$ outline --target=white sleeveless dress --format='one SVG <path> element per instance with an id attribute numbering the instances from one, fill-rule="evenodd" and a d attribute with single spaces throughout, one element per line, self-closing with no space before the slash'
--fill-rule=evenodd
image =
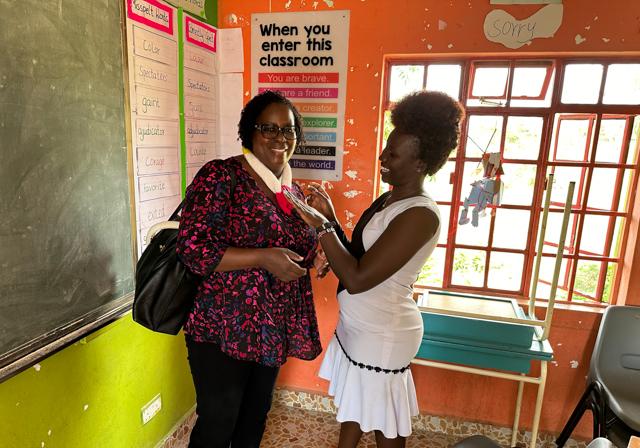
<path id="1" fill-rule="evenodd" d="M 329 391 L 338 409 L 337 420 L 358 422 L 364 432 L 379 430 L 388 438 L 411 435 L 411 417 L 419 413 L 413 380 L 410 369 L 397 372 L 409 365 L 419 348 L 423 333 L 423 323 L 417 306 L 413 298 L 412 286 L 426 261 L 436 246 L 440 230 L 440 224 L 435 235 L 400 269 L 390 277 L 370 290 L 357 294 L 350 294 L 344 289 L 338 296 L 340 310 L 336 333 L 330 341 L 318 374 L 322 378 L 330 381 Z M 369 249 L 396 216 L 412 207 L 427 207 L 439 215 L 436 204 L 430 197 L 418 196 L 395 202 L 375 214 L 363 230 L 363 242 L 365 250 Z M 380 369 L 397 370 L 386 373 Z"/>

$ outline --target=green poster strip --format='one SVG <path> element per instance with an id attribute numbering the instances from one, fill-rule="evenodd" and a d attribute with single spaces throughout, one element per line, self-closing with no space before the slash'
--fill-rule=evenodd
<path id="1" fill-rule="evenodd" d="M 186 139 L 184 93 L 184 37 L 183 16 L 183 12 L 182 8 L 178 8 L 178 76 L 179 84 L 178 88 L 179 108 L 180 145 L 180 157 L 181 195 L 184 200 L 187 183 L 186 175 L 187 173 L 186 166 Z"/>
<path id="2" fill-rule="evenodd" d="M 337 128 L 337 118 L 323 117 L 303 117 L 303 121 L 304 127 L 315 128 Z"/>

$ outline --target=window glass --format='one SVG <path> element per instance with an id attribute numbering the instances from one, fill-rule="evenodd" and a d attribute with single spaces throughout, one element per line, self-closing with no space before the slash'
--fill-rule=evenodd
<path id="1" fill-rule="evenodd" d="M 561 101 L 566 104 L 596 104 L 598 100 L 603 71 L 603 66 L 600 64 L 570 64 L 565 67 L 564 81 L 562 89 Z"/>
<path id="2" fill-rule="evenodd" d="M 455 169 L 455 162 L 449 160 L 435 175 L 426 177 L 424 183 L 424 187 L 427 192 L 434 200 L 438 201 L 451 202 L 452 200 L 452 193 L 451 176 Z"/>
<path id="3" fill-rule="evenodd" d="M 447 205 L 443 205 L 439 204 L 438 206 L 440 214 L 440 232 L 438 244 L 447 244 L 449 232 L 449 222 L 450 216 L 451 206 Z"/>
<path id="4" fill-rule="evenodd" d="M 504 147 L 504 159 L 518 159 L 537 160 L 539 156 L 543 123 L 542 117 L 510 116 L 507 120 L 507 126 Z"/>
<path id="5" fill-rule="evenodd" d="M 465 157 L 481 157 L 484 152 L 500 152 L 500 142 L 502 129 L 503 117 L 497 116 L 471 115 L 468 119 L 468 124 Z"/>
<path id="6" fill-rule="evenodd" d="M 617 211 L 622 212 L 628 211 L 630 203 L 631 185 L 632 180 L 632 176 L 635 171 L 636 170 L 628 169 L 624 171 L 622 180 L 622 184 L 620 188 L 620 198 L 617 205 Z"/>
<path id="7" fill-rule="evenodd" d="M 429 286 L 442 287 L 443 283 L 444 273 L 445 255 L 446 253 L 445 248 L 437 247 L 436 248 L 423 267 L 417 279 L 417 283 L 422 285 Z"/>
<path id="8" fill-rule="evenodd" d="M 426 87 L 427 90 L 436 91 L 440 91 L 446 93 L 459 101 L 460 90 L 461 66 L 457 65 L 434 64 L 428 66 L 427 74 Z"/>
<path id="9" fill-rule="evenodd" d="M 574 297 L 574 300 L 587 299 L 592 299 L 596 297 L 598 283 L 603 265 L 603 263 L 590 260 L 578 260 L 574 288 L 575 293 L 581 297 Z"/>
<path id="10" fill-rule="evenodd" d="M 622 239 L 624 228 L 625 222 L 625 218 L 621 217 L 617 217 L 615 220 L 615 225 L 614 230 L 609 256 L 612 257 L 618 257 L 620 254 L 620 250 L 622 246 Z"/>
<path id="11" fill-rule="evenodd" d="M 551 287 L 556 261 L 555 257 L 547 256 L 543 256 L 541 259 L 540 268 L 536 291 L 536 298 L 549 299 L 550 297 Z M 565 280 L 568 276 L 568 259 L 563 259 L 560 265 L 558 288 L 556 292 L 556 299 L 563 300 L 568 298 L 567 290 Z"/>
<path id="12" fill-rule="evenodd" d="M 463 249 L 456 249 L 454 253 L 452 272 L 452 284 L 476 287 L 484 287 L 484 276 L 486 260 L 486 251 Z"/>
<path id="13" fill-rule="evenodd" d="M 584 220 L 583 235 L 596 235 L 599 237 L 594 237 L 582 238 L 580 246 L 580 255 L 593 256 L 603 256 L 605 247 L 607 231 L 610 221 L 615 221 L 615 218 L 609 216 L 586 214 Z"/>
<path id="14" fill-rule="evenodd" d="M 530 217 L 531 213 L 527 210 L 517 210 L 501 208 L 496 210 L 496 215 L 494 227 L 493 246 L 501 248 L 524 250 L 527 246 L 529 234 Z"/>
<path id="15" fill-rule="evenodd" d="M 596 162 L 620 163 L 621 153 L 624 141 L 624 133 L 626 126 L 626 120 L 622 119 L 603 119 L 601 121 L 596 154 Z"/>
<path id="16" fill-rule="evenodd" d="M 563 213 L 550 211 L 548 215 L 546 230 L 544 240 L 543 253 L 550 254 L 555 254 L 557 253 L 560 236 L 563 217 Z M 574 213 L 570 213 L 565 241 L 564 254 L 574 254 L 575 248 L 577 223 L 578 215 Z M 540 235 L 542 218 L 540 220 L 537 235 Z M 537 248 L 537 240 L 536 242 L 536 250 Z"/>
<path id="17" fill-rule="evenodd" d="M 506 94 L 506 85 L 509 73 L 509 69 L 506 67 L 476 67 L 474 75 L 472 90 L 472 96 L 477 97 L 504 98 Z"/>
<path id="18" fill-rule="evenodd" d="M 488 287 L 494 289 L 502 289 L 510 291 L 517 291 L 521 289 L 522 274 L 524 266 L 524 255 L 516 253 L 500 252 L 493 251 L 490 256 L 489 267 Z"/>
<path id="19" fill-rule="evenodd" d="M 640 130 L 640 116 L 636 116 L 633 122 L 633 126 L 627 159 L 627 164 L 635 164 L 637 160 L 639 142 Z"/>
<path id="20" fill-rule="evenodd" d="M 547 107 L 551 106 L 551 99 L 553 95 L 553 86 L 556 74 L 555 68 L 551 65 L 544 67 L 516 67 L 513 72 L 513 85 L 510 104 L 511 107 Z M 545 80 L 548 69 L 550 72 L 549 81 Z"/>
<path id="21" fill-rule="evenodd" d="M 455 241 L 459 245 L 464 245 L 486 247 L 488 243 L 490 227 L 491 217 L 490 218 L 491 209 L 487 209 L 481 213 L 478 222 L 478 226 L 474 227 L 471 222 L 464 225 L 460 225 L 459 222 L 460 215 L 458 216 Z M 468 211 L 468 216 L 471 220 L 474 206 L 471 206 Z"/>
<path id="22" fill-rule="evenodd" d="M 503 191 L 501 204 L 508 205 L 522 205 L 531 206 L 533 199 L 537 170 L 536 164 L 519 164 L 503 163 L 504 174 L 500 179 L 503 184 Z"/>
<path id="23" fill-rule="evenodd" d="M 552 146 L 550 153 L 550 160 L 559 161 L 587 161 L 589 156 L 588 139 L 588 134 L 592 121 L 587 118 L 568 118 L 565 116 L 558 116 L 556 121 L 557 125 L 554 128 L 554 132 L 558 132 L 554 139 L 555 146 Z"/>
<path id="24" fill-rule="evenodd" d="M 421 90 L 423 86 L 424 72 L 424 66 L 420 65 L 395 65 L 391 67 L 390 86 L 390 101 L 394 102 L 397 101 L 406 95 L 415 91 Z"/>
<path id="25" fill-rule="evenodd" d="M 537 98 L 542 96 L 547 92 L 543 92 L 544 83 L 547 75 L 548 69 L 547 67 L 514 67 L 514 77 L 511 96 L 514 97 L 522 97 Z"/>
<path id="26" fill-rule="evenodd" d="M 587 201 L 587 207 L 590 209 L 602 210 L 607 211 L 612 210 L 612 203 L 614 196 L 614 192 L 616 188 L 616 181 L 619 174 L 620 170 L 612 168 L 595 168 L 592 175 L 591 184 Z"/>
<path id="27" fill-rule="evenodd" d="M 640 64 L 611 64 L 608 68 L 603 98 L 603 104 L 623 104 L 636 105 L 640 104 Z"/>
<path id="28" fill-rule="evenodd" d="M 551 203 L 557 207 L 564 207 L 567 197 L 568 189 L 570 182 L 575 182 L 572 206 L 580 206 L 582 202 L 582 198 L 584 190 L 583 186 L 586 179 L 587 169 L 588 168 L 571 166 L 554 166 L 553 169 L 554 174 L 553 187 L 551 197 Z"/>

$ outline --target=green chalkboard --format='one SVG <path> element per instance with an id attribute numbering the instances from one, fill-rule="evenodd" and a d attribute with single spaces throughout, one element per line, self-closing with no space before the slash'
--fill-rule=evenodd
<path id="1" fill-rule="evenodd" d="M 54 342 L 126 307 L 134 286 L 129 185 L 127 168 L 128 156 L 125 129 L 125 94 L 123 69 L 122 8 L 119 0 L 22 0 L 0 2 L 0 370 L 49 346 Z"/>

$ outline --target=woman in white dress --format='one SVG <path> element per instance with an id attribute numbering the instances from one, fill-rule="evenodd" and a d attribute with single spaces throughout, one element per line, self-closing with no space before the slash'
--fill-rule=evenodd
<path id="1" fill-rule="evenodd" d="M 374 430 L 378 448 L 404 447 L 406 438 L 411 432 L 411 417 L 418 414 L 416 394 L 409 364 L 419 348 L 423 332 L 422 319 L 412 295 L 412 287 L 422 267 L 436 246 L 440 229 L 440 219 L 437 206 L 424 189 L 425 176 L 435 174 L 444 164 L 458 142 L 460 121 L 464 113 L 459 103 L 443 93 L 422 91 L 405 97 L 393 109 L 391 117 L 394 128 L 380 157 L 382 181 L 392 185 L 392 190 L 380 196 L 361 217 L 349 242 L 339 227 L 333 206 L 326 192 L 320 185 L 311 184 L 307 204 L 292 199 L 292 203 L 306 222 L 314 226 L 331 268 L 340 280 L 338 299 L 340 307 L 339 323 L 326 352 L 318 375 L 330 381 L 329 392 L 334 397 L 341 426 L 339 448 L 355 448 L 363 432 Z"/>

